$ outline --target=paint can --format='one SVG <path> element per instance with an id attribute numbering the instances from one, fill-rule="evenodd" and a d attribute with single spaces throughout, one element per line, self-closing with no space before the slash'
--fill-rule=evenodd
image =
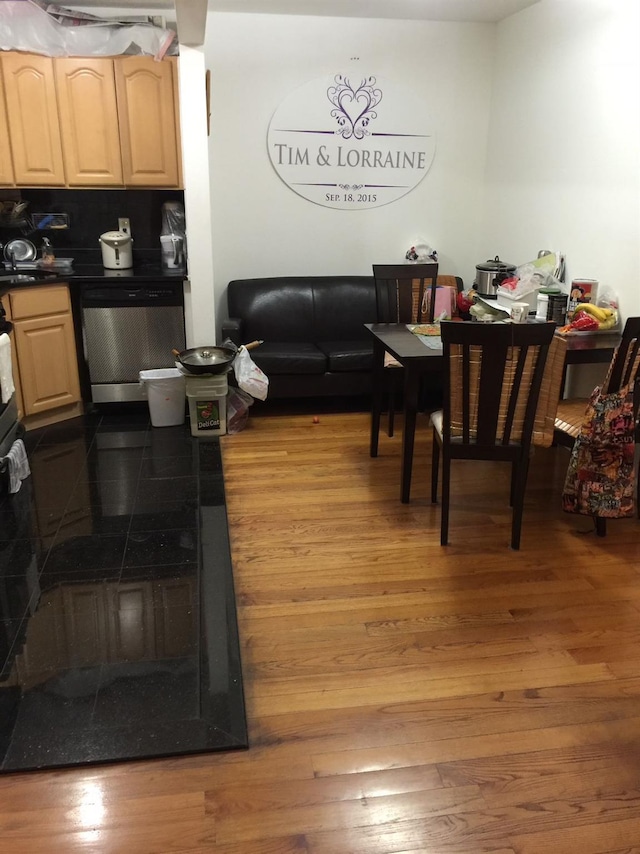
<path id="1" fill-rule="evenodd" d="M 595 279 L 581 278 L 572 279 L 569 297 L 568 312 L 570 317 L 579 303 L 596 303 L 598 287 L 599 282 Z"/>

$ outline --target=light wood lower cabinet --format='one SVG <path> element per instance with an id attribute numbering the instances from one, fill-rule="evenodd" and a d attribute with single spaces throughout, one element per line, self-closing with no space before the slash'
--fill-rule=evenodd
<path id="1" fill-rule="evenodd" d="M 17 357 L 17 353 L 15 343 L 15 339 L 12 335 L 12 346 L 11 350 L 13 382 L 14 381 L 16 401 L 18 412 L 18 418 L 22 419 L 24 415 L 24 407 L 22 399 L 21 385 Z M 12 321 L 10 293 L 6 293 L 1 300 L 6 315 L 7 320 Z"/>
<path id="2" fill-rule="evenodd" d="M 15 331 L 25 413 L 31 415 L 77 402 L 80 397 L 72 318 L 70 314 L 61 314 L 26 320 L 16 324 Z"/>
<path id="3" fill-rule="evenodd" d="M 31 426 L 39 426 L 44 423 L 51 423 L 51 417 L 47 421 L 37 420 L 37 416 L 54 416 L 53 421 L 80 414 L 82 409 L 73 320 L 68 289 L 64 284 L 26 288 L 9 292 L 11 318 L 14 325 L 13 338 L 23 409 L 29 426 L 28 417 L 32 416 L 37 422 Z"/>

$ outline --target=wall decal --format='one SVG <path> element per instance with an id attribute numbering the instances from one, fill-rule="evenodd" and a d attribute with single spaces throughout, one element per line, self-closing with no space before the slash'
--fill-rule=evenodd
<path id="1" fill-rule="evenodd" d="M 427 174 L 435 155 L 435 135 L 424 100 L 415 93 L 390 81 L 374 76 L 337 74 L 311 81 L 290 94 L 276 110 L 268 128 L 268 152 L 275 171 L 292 190 L 314 203 L 333 208 L 353 210 L 377 207 L 395 201 L 414 189 Z"/>

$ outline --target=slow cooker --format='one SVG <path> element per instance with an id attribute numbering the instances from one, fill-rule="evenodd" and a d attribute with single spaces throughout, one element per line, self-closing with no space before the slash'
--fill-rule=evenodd
<path id="1" fill-rule="evenodd" d="M 497 295 L 497 289 L 501 282 L 513 275 L 516 270 L 516 265 L 501 261 L 497 255 L 493 259 L 476 265 L 476 276 L 473 286 L 479 295 L 492 297 Z"/>

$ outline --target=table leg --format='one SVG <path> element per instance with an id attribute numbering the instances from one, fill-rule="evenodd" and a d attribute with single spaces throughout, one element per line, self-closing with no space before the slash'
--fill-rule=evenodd
<path id="1" fill-rule="evenodd" d="M 565 397 L 567 370 L 568 366 L 565 360 L 562 374 L 561 383 L 560 387 L 559 400 L 563 400 Z"/>
<path id="2" fill-rule="evenodd" d="M 409 503 L 411 482 L 416 420 L 420 383 L 420 372 L 412 369 L 405 364 L 404 369 L 405 376 L 404 391 L 404 416 L 401 483 L 401 503 Z"/>
<path id="3" fill-rule="evenodd" d="M 384 358 L 385 350 L 382 344 L 378 341 L 374 339 L 374 365 L 372 379 L 373 384 L 372 393 L 371 429 L 370 440 L 370 457 L 377 457 L 378 453 L 378 443 L 383 397 L 384 375 Z"/>

